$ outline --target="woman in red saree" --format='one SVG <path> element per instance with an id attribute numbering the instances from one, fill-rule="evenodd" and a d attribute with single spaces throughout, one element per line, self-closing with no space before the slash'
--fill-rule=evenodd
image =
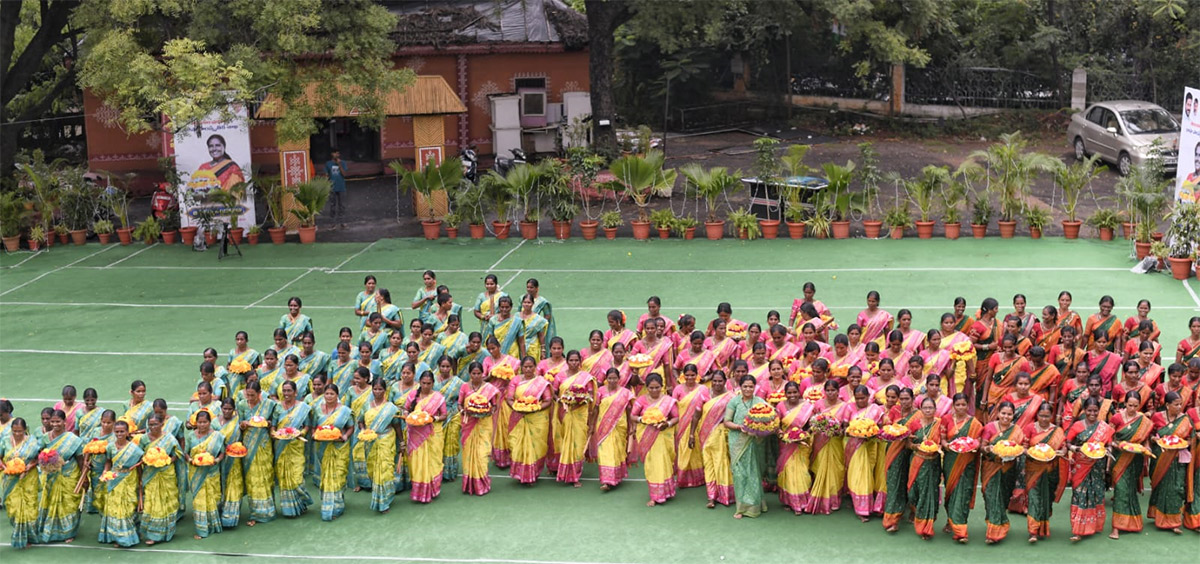
<path id="1" fill-rule="evenodd" d="M 923 398 L 920 405 L 921 416 L 908 423 L 911 434 L 908 439 L 908 445 L 912 452 L 906 483 L 909 506 L 913 511 L 915 532 L 924 540 L 932 540 L 939 505 L 938 500 L 941 478 L 941 458 L 938 452 L 928 453 L 920 450 L 919 445 L 926 441 L 940 446 L 943 435 L 941 419 L 935 415 L 935 402 L 928 398 Z"/>
<path id="2" fill-rule="evenodd" d="M 1061 375 L 1055 367 L 1046 361 L 1047 350 L 1039 345 L 1030 349 L 1028 370 L 1031 380 L 1030 392 L 1038 395 L 1052 406 L 1056 405 L 1060 383 Z"/>
<path id="3" fill-rule="evenodd" d="M 1185 364 L 1194 358 L 1200 358 L 1200 316 L 1195 316 L 1189 319 L 1188 326 L 1190 332 L 1189 336 L 1183 339 L 1178 343 L 1175 362 Z"/>
<path id="4" fill-rule="evenodd" d="M 1184 400 L 1178 392 L 1169 392 L 1165 398 L 1165 410 L 1154 414 L 1152 418 L 1155 442 L 1150 446 L 1155 455 L 1150 462 L 1151 493 L 1146 516 L 1154 521 L 1156 528 L 1170 530 L 1176 534 L 1181 534 L 1182 517 L 1189 494 L 1189 464 L 1194 464 L 1188 448 L 1172 450 L 1162 448 L 1158 441 L 1165 437 L 1174 436 L 1189 444 L 1194 430 L 1190 419 L 1184 411 Z"/>
<path id="5" fill-rule="evenodd" d="M 846 488 L 850 495 L 854 511 L 862 523 L 868 522 L 871 513 L 882 513 L 883 507 L 878 493 L 885 489 L 886 484 L 877 483 L 875 469 L 877 457 L 881 455 L 879 446 L 880 442 L 873 438 L 861 438 L 848 435 L 845 439 L 844 458 L 846 465 Z M 879 427 L 883 425 L 886 414 L 883 408 L 871 402 L 869 390 L 865 386 L 859 385 L 853 390 L 853 402 L 847 404 L 842 414 L 843 422 L 848 425 L 852 420 L 861 419 L 874 421 Z"/>
<path id="6" fill-rule="evenodd" d="M 868 292 L 866 301 L 868 306 L 858 314 L 856 323 L 862 328 L 862 341 L 867 342 L 881 340 L 893 328 L 894 320 L 891 314 L 879 308 L 880 300 L 880 295 L 877 291 L 873 290 Z"/>
<path id="7" fill-rule="evenodd" d="M 912 453 L 908 439 L 904 438 L 887 443 L 885 458 L 886 472 L 885 477 L 886 493 L 882 524 L 886 532 L 893 533 L 898 531 L 900 521 L 905 509 L 909 506 L 907 493 L 908 473 Z M 899 424 L 910 428 L 914 421 L 918 419 L 919 412 L 914 409 L 914 393 L 909 387 L 897 390 L 898 403 L 888 413 L 888 424 Z"/>
<path id="8" fill-rule="evenodd" d="M 993 298 L 986 298 L 981 304 L 978 314 L 978 318 L 966 333 L 971 337 L 975 345 L 979 362 L 977 368 L 981 374 L 985 373 L 988 367 L 988 360 L 1000 347 L 1000 343 L 1003 336 L 1003 326 L 997 318 L 998 302 Z"/>
<path id="9" fill-rule="evenodd" d="M 626 318 L 624 313 L 619 310 L 611 310 L 607 315 L 609 330 L 604 333 L 604 338 L 605 346 L 610 349 L 615 344 L 619 342 L 623 344 L 628 349 L 637 338 L 637 334 L 626 328 Z"/>
<path id="10" fill-rule="evenodd" d="M 1090 348 L 1082 360 L 1087 363 L 1090 373 L 1101 378 L 1102 386 L 1101 390 L 1105 397 L 1109 397 L 1117 374 L 1121 367 L 1121 360 L 1120 356 L 1108 350 L 1109 339 L 1107 334 L 1097 330 L 1091 334 Z"/>
<path id="11" fill-rule="evenodd" d="M 1114 404 L 1120 406 L 1125 406 L 1127 396 L 1132 393 L 1136 394 L 1139 398 L 1137 410 L 1146 413 L 1152 413 L 1154 409 L 1154 389 L 1138 378 L 1138 365 L 1136 361 L 1127 361 L 1124 366 L 1122 381 L 1114 386 L 1112 396 Z"/>
<path id="12" fill-rule="evenodd" d="M 1095 442 L 1107 446 L 1111 442 L 1114 432 L 1110 426 L 1099 418 L 1100 410 L 1100 403 L 1096 397 L 1089 397 L 1084 402 L 1083 410 L 1084 418 L 1071 424 L 1067 435 L 1068 447 L 1072 454 L 1071 482 L 1072 492 L 1070 519 L 1072 526 L 1071 542 L 1078 542 L 1084 537 L 1093 535 L 1102 531 L 1105 521 L 1106 458 L 1092 459 L 1080 452 L 1080 447 L 1089 442 Z"/>
<path id="13" fill-rule="evenodd" d="M 1190 397 L 1193 393 L 1186 385 L 1184 381 L 1185 370 L 1181 364 L 1172 364 L 1171 368 L 1167 370 L 1167 377 L 1166 381 L 1155 386 L 1155 397 L 1156 405 L 1165 405 L 1165 399 L 1167 394 L 1171 392 L 1177 393 L 1182 397 Z"/>
<path id="14" fill-rule="evenodd" d="M 1033 344 L 1031 340 L 1023 334 L 1022 329 L 1021 320 L 1015 316 L 1010 314 L 1004 318 L 1003 325 L 1005 335 L 1012 335 L 1015 340 L 1015 350 L 1018 355 L 1022 356 L 1026 356 Z"/>
<path id="15" fill-rule="evenodd" d="M 944 480 L 945 486 L 945 508 L 947 512 L 947 522 L 943 531 L 952 535 L 956 541 L 966 544 L 968 537 L 968 528 L 967 524 L 970 510 L 974 508 L 979 458 L 977 452 L 958 453 L 948 449 L 949 442 L 959 438 L 967 437 L 979 440 L 983 431 L 983 425 L 970 414 L 968 400 L 965 394 L 960 392 L 953 397 L 953 413 L 943 418 L 942 425 L 946 432 L 942 439 Z"/>
<path id="16" fill-rule="evenodd" d="M 812 479 L 810 468 L 811 449 L 810 440 L 797 443 L 782 441 L 775 468 L 777 476 L 778 493 L 781 504 L 793 511 L 795 515 L 800 515 L 806 508 L 809 502 Z M 814 411 L 815 403 L 803 400 L 799 384 L 789 381 L 784 388 L 787 399 L 777 405 L 776 409 L 780 416 L 779 432 L 783 437 L 793 428 L 804 429 Z"/>
<path id="17" fill-rule="evenodd" d="M 1029 371 L 1029 365 L 1027 359 L 1016 352 L 1016 338 L 1010 334 L 1006 334 L 1001 342 L 1001 350 L 998 354 L 992 355 L 988 362 L 988 376 L 983 385 L 983 393 L 986 400 L 986 406 L 990 416 L 994 417 L 995 406 L 999 404 L 1003 397 L 1012 391 L 1015 386 L 1016 376 L 1020 373 Z"/>
<path id="18" fill-rule="evenodd" d="M 1050 349 L 1047 361 L 1052 364 L 1063 374 L 1071 374 L 1076 366 L 1082 361 L 1085 351 L 1076 345 L 1078 334 L 1074 327 L 1060 327 L 1061 338 L 1059 343 Z"/>
<path id="19" fill-rule="evenodd" d="M 704 404 L 711 399 L 711 390 L 707 387 L 700 385 L 697 366 L 689 363 L 682 368 L 684 381 L 675 387 L 671 394 L 678 407 L 680 422 L 675 437 L 675 448 L 677 455 L 677 484 L 679 488 L 699 487 L 705 485 L 702 443 L 697 443 L 701 414 Z"/>
<path id="20" fill-rule="evenodd" d="M 1142 490 L 1145 471 L 1145 457 L 1139 453 L 1132 452 L 1117 448 L 1115 444 L 1113 453 L 1116 457 L 1111 466 L 1111 482 L 1113 490 L 1113 513 L 1111 539 L 1118 539 L 1120 532 L 1142 532 L 1143 526 L 1139 496 Z M 1123 397 L 1123 409 L 1112 416 L 1111 424 L 1115 431 L 1113 443 L 1131 443 L 1146 446 L 1154 428 L 1150 417 L 1140 411 L 1139 406 L 1141 402 L 1140 394 L 1136 391 L 1131 391 Z"/>
<path id="21" fill-rule="evenodd" d="M 973 325 L 975 321 L 973 317 L 966 315 L 966 300 L 962 297 L 955 297 L 953 304 L 953 311 L 952 315 L 954 320 L 953 329 L 955 331 L 961 332 L 965 334 Z"/>
<path id="22" fill-rule="evenodd" d="M 985 521 L 987 525 L 985 541 L 988 545 L 1004 540 L 1010 528 L 1008 508 L 1019 474 L 1015 459 L 1006 460 L 993 453 L 993 448 L 1001 441 L 1009 441 L 1019 444 L 1024 444 L 1025 438 L 1021 429 L 1013 423 L 1014 407 L 1010 402 L 1001 402 L 995 408 L 995 420 L 984 427 L 981 439 L 981 450 L 984 452 L 981 477 L 981 489 L 985 504 Z"/>
<path id="23" fill-rule="evenodd" d="M 635 397 L 630 390 L 620 385 L 620 375 L 618 370 L 610 368 L 605 375 L 605 385 L 598 390 L 597 414 L 595 431 L 591 436 L 590 457 L 598 461 L 600 487 L 601 491 L 607 491 L 620 484 L 627 475 L 628 462 L 629 430 L 635 428 L 631 419 L 630 412 Z"/>
<path id="24" fill-rule="evenodd" d="M 803 305 L 808 305 L 813 308 L 815 313 L 814 317 L 825 316 L 830 316 L 830 310 L 820 301 L 814 299 L 815 293 L 815 285 L 811 282 L 805 282 L 802 289 L 803 297 L 795 299 L 791 307 L 791 313 L 789 319 L 789 326 L 795 326 L 797 318 Z"/>
<path id="25" fill-rule="evenodd" d="M 1044 443 L 1055 450 L 1057 458 L 1044 462 L 1025 456 L 1024 485 L 1028 497 L 1027 520 L 1030 543 L 1036 543 L 1041 538 L 1050 537 L 1049 521 L 1053 511 L 1054 504 L 1058 502 L 1065 488 L 1069 467 L 1066 456 L 1066 435 L 1062 428 L 1053 423 L 1054 409 L 1049 403 L 1042 403 L 1037 410 L 1036 420 L 1021 428 L 1026 438 L 1026 448 Z"/>
<path id="26" fill-rule="evenodd" d="M 1124 360 L 1130 360 L 1140 356 L 1143 347 L 1147 348 L 1150 352 L 1150 362 L 1155 363 L 1160 363 L 1162 346 L 1155 340 L 1151 338 L 1151 334 L 1155 331 L 1155 327 L 1152 321 L 1146 320 L 1128 334 L 1123 351 Z"/>
<path id="27" fill-rule="evenodd" d="M 1045 306 L 1042 311 L 1041 321 L 1035 323 L 1031 329 L 1029 336 L 1035 346 L 1042 346 L 1045 350 L 1050 351 L 1054 345 L 1058 344 L 1061 336 L 1061 328 L 1058 324 L 1057 317 L 1057 309 L 1053 306 Z"/>
<path id="28" fill-rule="evenodd" d="M 1089 316 L 1085 324 L 1083 333 L 1088 340 L 1085 346 L 1090 348 L 1092 342 L 1096 337 L 1096 333 L 1102 333 L 1106 335 L 1107 339 L 1105 350 L 1111 352 L 1123 350 L 1124 328 L 1120 321 L 1112 312 L 1115 303 L 1111 296 L 1105 295 L 1099 300 L 1099 312 Z"/>
<path id="29" fill-rule="evenodd" d="M 1063 290 L 1058 297 L 1058 322 L 1060 327 L 1064 328 L 1069 326 L 1073 328 L 1077 334 L 1082 334 L 1083 326 L 1082 319 L 1079 314 L 1070 309 L 1073 299 L 1072 294 L 1068 291 Z"/>
<path id="30" fill-rule="evenodd" d="M 592 374 L 595 378 L 604 378 L 608 370 L 612 365 L 612 353 L 604 344 L 604 340 L 603 333 L 598 330 L 592 330 L 589 336 L 589 348 L 585 349 L 581 351 L 581 369 L 585 370 Z"/>
<path id="31" fill-rule="evenodd" d="M 736 342 L 731 338 L 726 335 L 727 323 L 722 319 L 718 318 L 713 320 L 710 326 L 713 332 L 712 336 L 706 340 L 705 347 L 711 351 L 714 357 L 714 367 L 724 370 L 729 370 L 734 359 L 738 347 Z"/>
<path id="32" fill-rule="evenodd" d="M 711 373 L 710 386 L 712 397 L 702 408 L 697 438 L 702 454 L 706 492 L 707 507 L 711 509 L 718 503 L 727 506 L 734 501 L 733 482 L 727 437 L 728 429 L 722 424 L 726 408 L 737 393 L 726 388 L 727 377 L 723 371 L 718 370 Z"/>
<path id="33" fill-rule="evenodd" d="M 1137 304 L 1136 309 L 1136 314 L 1127 318 L 1124 324 L 1124 328 L 1127 335 L 1131 335 L 1137 333 L 1141 324 L 1145 322 L 1149 322 L 1151 326 L 1151 331 L 1148 337 L 1151 340 L 1157 342 L 1161 334 L 1156 322 L 1149 318 L 1151 307 L 1150 301 L 1146 299 L 1140 299 Z"/>
<path id="34" fill-rule="evenodd" d="M 643 462 L 649 493 L 648 508 L 663 503 L 675 496 L 677 485 L 675 474 L 675 428 L 679 421 L 679 413 L 677 403 L 672 397 L 663 393 L 662 378 L 656 374 L 650 374 L 646 380 L 647 395 L 637 398 L 630 414 L 637 423 L 636 432 L 629 435 L 634 444 L 633 449 L 635 460 Z M 660 421 L 647 423 L 644 419 L 650 414 L 647 412 L 659 412 L 664 418 Z"/>
<path id="35" fill-rule="evenodd" d="M 1018 428 L 1023 429 L 1034 422 L 1040 407 L 1044 402 L 1040 396 L 1030 392 L 1031 378 L 1028 373 L 1022 372 L 1017 375 L 1014 391 L 1006 395 L 1002 401 L 1010 403 L 1014 406 L 1013 421 Z M 1023 478 L 1025 458 L 1018 458 L 1015 462 L 1018 480 L 1014 488 L 1012 497 L 1009 504 L 1009 511 L 1022 514 L 1026 513 L 1027 501 Z"/>
<path id="36" fill-rule="evenodd" d="M 1005 317 L 1012 316 L 1019 320 L 1020 334 L 1025 337 L 1032 339 L 1032 329 L 1037 323 L 1037 319 L 1034 314 L 1027 312 L 1027 300 L 1024 294 L 1019 293 L 1014 296 L 1013 301 L 1014 312 Z"/>

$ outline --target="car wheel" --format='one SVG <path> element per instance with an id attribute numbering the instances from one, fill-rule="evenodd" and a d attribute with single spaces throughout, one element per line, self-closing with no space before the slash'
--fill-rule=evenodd
<path id="1" fill-rule="evenodd" d="M 1081 137 L 1076 137 L 1074 141 L 1074 151 L 1075 159 L 1080 161 L 1084 160 L 1087 156 L 1085 148 L 1084 143 Z"/>
<path id="2" fill-rule="evenodd" d="M 1119 172 L 1122 176 L 1128 176 L 1132 171 L 1132 163 L 1130 155 L 1125 152 L 1123 152 L 1119 155 L 1117 164 Z"/>

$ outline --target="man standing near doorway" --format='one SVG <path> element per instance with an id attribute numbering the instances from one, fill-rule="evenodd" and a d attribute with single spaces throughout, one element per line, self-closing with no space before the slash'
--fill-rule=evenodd
<path id="1" fill-rule="evenodd" d="M 331 182 L 332 186 L 330 205 L 330 214 L 332 218 L 344 217 L 344 211 L 345 211 L 343 199 L 346 191 L 345 172 L 345 165 L 339 150 L 335 149 L 331 153 L 331 159 L 325 163 L 325 170 Z"/>

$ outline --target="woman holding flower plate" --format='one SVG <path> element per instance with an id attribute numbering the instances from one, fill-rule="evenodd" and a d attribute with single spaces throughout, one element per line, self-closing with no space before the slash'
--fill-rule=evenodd
<path id="1" fill-rule="evenodd" d="M 187 433 L 185 439 L 185 451 L 188 458 L 188 493 L 191 498 L 193 519 L 195 530 L 194 538 L 198 540 L 223 531 L 220 515 L 220 506 L 222 495 L 219 465 L 224 456 L 224 438 L 222 434 L 213 430 L 211 426 L 213 417 L 209 411 L 202 410 L 195 413 L 195 429 Z"/>
<path id="2" fill-rule="evenodd" d="M 846 472 L 842 421 L 846 419 L 843 413 L 847 406 L 839 398 L 839 384 L 834 380 L 824 380 L 823 388 L 824 398 L 815 402 L 813 415 L 809 422 L 809 427 L 812 434 L 812 469 L 814 476 L 810 499 L 806 512 L 816 514 L 829 514 L 839 509 L 841 504 L 841 493 L 845 483 Z"/>
<path id="3" fill-rule="evenodd" d="M 1184 401 L 1180 393 L 1171 391 L 1165 395 L 1165 410 L 1154 414 L 1152 420 L 1155 430 L 1153 437 L 1154 443 L 1151 447 L 1155 455 L 1150 462 L 1151 492 L 1147 516 L 1154 521 L 1157 528 L 1170 530 L 1176 534 L 1181 534 L 1183 508 L 1187 497 L 1189 463 L 1193 463 L 1188 448 L 1193 429 L 1190 419 L 1184 412 Z"/>
<path id="4" fill-rule="evenodd" d="M 908 471 L 907 484 L 908 501 L 914 512 L 914 530 L 924 540 L 929 540 L 933 537 L 938 508 L 938 498 L 941 479 L 941 467 L 940 446 L 943 434 L 941 420 L 936 414 L 936 401 L 926 396 L 920 402 L 920 416 L 912 420 L 909 425 L 911 433 L 908 439 L 909 447 L 913 452 Z"/>
<path id="5" fill-rule="evenodd" d="M 143 492 L 140 505 L 140 534 L 148 545 L 172 540 L 182 509 L 175 462 L 183 456 L 179 443 L 174 436 L 165 432 L 164 420 L 160 414 L 155 412 L 148 421 L 148 432 L 142 436 L 139 446 L 141 451 L 149 452 L 153 449 L 161 449 L 163 455 L 168 458 L 168 463 L 162 466 L 144 465 L 141 474 L 141 488 Z"/>
<path id="6" fill-rule="evenodd" d="M 134 441 L 130 440 L 130 427 L 128 422 L 119 420 L 114 425 L 114 442 L 108 446 L 108 459 L 102 479 L 107 490 L 101 510 L 101 520 L 99 526 L 98 543 L 111 543 L 116 547 L 130 547 L 138 544 L 139 540 L 136 524 L 136 514 L 142 505 L 139 499 L 138 468 L 142 464 L 143 451 Z"/>
<path id="7" fill-rule="evenodd" d="M 776 408 L 780 416 L 781 447 L 776 463 L 778 493 L 780 501 L 784 506 L 791 509 L 795 515 L 800 515 L 808 505 L 812 480 L 810 471 L 811 439 L 804 430 L 814 410 L 814 403 L 803 400 L 798 382 L 789 381 L 784 385 L 785 401 L 778 404 Z"/>
<path id="8" fill-rule="evenodd" d="M 278 405 L 275 401 L 263 396 L 259 382 L 255 380 L 248 383 L 243 393 L 244 400 L 238 404 L 238 409 L 243 442 L 248 452 L 241 460 L 245 488 L 250 507 L 250 513 L 247 525 L 252 527 L 259 522 L 266 522 L 274 519 L 276 512 L 273 486 L 275 481 L 274 452 L 270 426 L 275 418 Z"/>
<path id="9" fill-rule="evenodd" d="M 676 425 L 679 421 L 679 412 L 676 400 L 663 392 L 664 385 L 662 376 L 651 373 L 646 378 L 646 395 L 639 397 L 634 404 L 631 414 L 637 423 L 636 430 L 630 429 L 630 439 L 633 443 L 634 462 L 643 461 L 649 492 L 648 508 L 663 503 L 675 496 L 677 485 L 675 470 L 676 459 L 675 444 Z M 726 422 L 729 417 L 727 409 Z"/>
<path id="10" fill-rule="evenodd" d="M 354 420 L 351 410 L 340 402 L 337 386 L 330 384 L 322 392 L 324 398 L 311 408 L 311 422 L 315 429 L 314 433 L 313 460 L 319 467 L 313 470 L 317 472 L 321 498 L 320 509 L 322 521 L 331 521 L 342 515 L 345 509 L 344 492 L 348 484 L 350 457 L 350 450 L 349 436 L 353 429 Z"/>
<path id="11" fill-rule="evenodd" d="M 967 523 L 970 511 L 974 504 L 976 492 L 975 486 L 979 465 L 979 454 L 973 450 L 960 452 L 951 445 L 954 440 L 967 439 L 974 440 L 977 445 L 985 427 L 970 413 L 968 398 L 964 392 L 957 392 L 953 398 L 953 412 L 942 419 L 945 432 L 942 445 L 944 450 L 943 469 L 945 488 L 945 508 L 947 512 L 947 523 L 943 531 L 952 535 L 957 542 L 966 543 L 968 539 L 968 528 Z"/>
<path id="12" fill-rule="evenodd" d="M 31 541 L 37 542 L 36 527 L 38 512 L 38 473 L 35 467 L 41 442 L 27 433 L 28 428 L 24 418 L 13 418 L 9 423 L 7 436 L 0 440 L 0 464 L 3 468 L 4 473 L 0 480 L 0 500 L 3 500 L 12 527 L 11 546 L 17 549 L 25 549 Z M 130 527 L 134 541 L 136 545 L 136 532 Z M 132 517 L 134 507 L 129 507 L 128 516 Z M 111 444 L 108 448 L 111 453 L 114 448 Z M 136 499 L 136 486 L 134 490 Z"/>
<path id="13" fill-rule="evenodd" d="M 510 449 L 512 462 L 510 476 L 522 484 L 530 485 L 535 483 L 544 466 L 549 444 L 549 409 L 553 400 L 549 381 L 536 374 L 537 362 L 532 356 L 526 356 L 521 360 L 519 380 L 515 375 L 508 385 L 506 404 L 510 414 L 502 426 L 508 437 L 507 445 Z M 494 340 L 489 339 L 489 348 Z"/>
<path id="14" fill-rule="evenodd" d="M 488 472 L 488 464 L 492 450 L 493 432 L 493 419 L 503 398 L 499 388 L 485 381 L 482 363 L 472 361 L 466 368 L 470 380 L 460 388 L 460 395 L 463 399 L 463 407 L 468 416 L 463 419 L 461 438 L 462 470 L 462 490 L 464 494 L 485 496 L 490 490 L 491 481 Z"/>
<path id="15" fill-rule="evenodd" d="M 1143 528 L 1143 521 L 1138 491 L 1142 489 L 1144 475 L 1145 457 L 1141 452 L 1137 452 L 1137 445 L 1144 448 L 1154 429 L 1154 425 L 1149 416 L 1139 411 L 1143 400 L 1141 393 L 1148 393 L 1148 389 L 1143 391 L 1129 391 L 1123 395 L 1124 409 L 1114 414 L 1111 419 L 1111 424 L 1116 431 L 1113 438 L 1117 445 L 1117 457 L 1111 466 L 1111 481 L 1113 488 L 1113 510 L 1111 539 L 1118 539 L 1120 532 L 1141 532 Z"/>
<path id="16" fill-rule="evenodd" d="M 1100 419 L 1101 404 L 1098 398 L 1089 396 L 1081 401 L 1083 418 L 1074 422 L 1067 433 L 1068 447 L 1072 454 L 1071 482 L 1072 492 L 1071 506 L 1072 542 L 1079 542 L 1082 538 L 1102 531 L 1105 520 L 1104 496 L 1106 487 L 1106 461 L 1104 457 L 1098 459 L 1087 456 L 1081 447 L 1093 443 L 1106 448 L 1114 434 L 1112 427 Z"/>
<path id="17" fill-rule="evenodd" d="M 446 398 L 435 389 L 435 379 L 433 373 L 427 370 L 419 376 L 417 391 L 411 395 L 404 405 L 408 425 L 406 440 L 409 472 L 412 484 L 411 500 L 421 503 L 428 503 L 440 495 L 444 464 L 444 434 L 443 423 L 448 417 Z"/>

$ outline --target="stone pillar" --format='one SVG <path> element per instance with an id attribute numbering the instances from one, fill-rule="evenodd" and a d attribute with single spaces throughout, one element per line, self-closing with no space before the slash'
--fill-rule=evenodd
<path id="1" fill-rule="evenodd" d="M 905 87 L 905 66 L 902 64 L 893 64 L 891 68 L 891 99 L 889 105 L 889 113 L 892 115 L 898 115 L 903 113 L 904 109 Z"/>
<path id="2" fill-rule="evenodd" d="M 1086 108 L 1087 100 L 1087 71 L 1083 68 L 1077 68 L 1073 70 L 1071 86 L 1071 109 L 1081 111 Z"/>

